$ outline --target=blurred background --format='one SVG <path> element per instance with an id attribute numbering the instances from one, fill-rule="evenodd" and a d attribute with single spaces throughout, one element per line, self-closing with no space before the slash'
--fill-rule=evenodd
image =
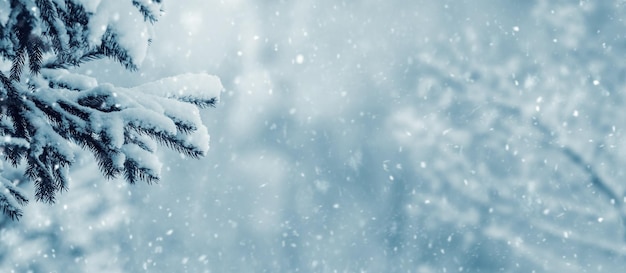
<path id="1" fill-rule="evenodd" d="M 88 64 L 78 69 L 103 81 L 127 87 L 186 72 L 204 72 L 220 76 L 225 89 L 218 107 L 201 112 L 211 135 L 211 149 L 207 157 L 196 161 L 161 148 L 164 178 L 156 185 L 128 185 L 123 181 L 104 181 L 88 153 L 74 166 L 72 184 L 54 206 L 30 202 L 20 223 L 1 218 L 0 272 L 539 272 L 617 272 L 626 267 L 626 150 L 623 146 L 626 121 L 626 30 L 624 1 L 548 0 L 516 1 L 425 1 L 238 0 L 224 1 L 191 0 L 182 2 L 165 1 L 165 14 L 156 26 L 150 53 L 139 72 L 128 72 L 110 60 Z"/>

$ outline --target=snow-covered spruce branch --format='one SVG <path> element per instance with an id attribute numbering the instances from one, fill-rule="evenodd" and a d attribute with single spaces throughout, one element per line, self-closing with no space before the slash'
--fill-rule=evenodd
<path id="1" fill-rule="evenodd" d="M 11 83 L 2 73 L 5 85 L 1 88 L 8 98 L 0 102 L 2 124 L 1 128 L 4 139 L 1 143 L 4 159 L 17 166 L 25 159 L 27 166 L 25 175 L 35 182 L 35 199 L 46 202 L 54 202 L 56 193 L 67 188 L 68 170 L 74 159 L 75 143 L 93 153 L 105 177 L 112 178 L 122 175 L 130 184 L 140 180 L 151 182 L 158 180 L 161 164 L 154 153 L 158 143 L 195 158 L 205 155 L 208 149 L 209 137 L 206 127 L 201 122 L 198 107 L 214 106 L 222 87 L 217 77 L 204 74 L 188 74 L 162 80 L 130 89 L 113 86 L 109 84 L 98 84 L 94 79 L 79 75 L 73 75 L 64 70 L 53 70 L 43 69 L 39 76 L 31 78 L 29 86 Z M 16 211 L 12 217 L 20 216 L 10 202 L 11 196 L 18 201 L 23 195 L 0 195 L 0 206 L 5 199 L 10 206 L 4 206 L 5 210 Z M 8 193 L 19 192 L 15 187 Z"/>
<path id="2" fill-rule="evenodd" d="M 161 0 L 131 0 L 109 1 L 71 0 L 16 0 L 0 2 L 0 57 L 10 64 L 10 71 L 0 71 L 0 154 L 4 160 L 14 166 L 25 164 L 24 175 L 34 183 L 36 200 L 54 203 L 56 194 L 68 188 L 69 169 L 74 161 L 74 153 L 81 148 L 92 152 L 105 178 L 122 176 L 131 183 L 141 180 L 151 182 L 159 180 L 161 164 L 155 154 L 157 143 L 194 158 L 205 155 L 208 149 L 209 134 L 201 121 L 198 108 L 214 106 L 222 89 L 220 81 L 215 77 L 204 74 L 187 74 L 161 80 L 133 88 L 123 88 L 108 84 L 100 84 L 93 78 L 66 70 L 86 62 L 107 57 L 113 59 L 129 70 L 136 70 L 145 57 L 152 33 L 151 24 L 157 21 L 162 5 Z M 0 210 L 14 220 L 22 215 L 19 205 L 27 203 L 26 196 L 0 173 Z"/>

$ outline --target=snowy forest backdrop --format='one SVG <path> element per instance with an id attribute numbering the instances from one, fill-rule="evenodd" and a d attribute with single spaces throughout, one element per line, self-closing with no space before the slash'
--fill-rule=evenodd
<path id="1" fill-rule="evenodd" d="M 5 272 L 544 272 L 616 272 L 626 267 L 626 203 L 624 138 L 626 86 L 626 6 L 624 1 L 399 1 L 249 1 L 165 1 L 166 13 L 156 25 L 154 41 L 139 73 L 127 72 L 109 60 L 80 67 L 100 81 L 129 87 L 176 74 L 204 72 L 220 76 L 226 90 L 217 108 L 201 112 L 211 135 L 211 149 L 204 160 L 187 159 L 161 148 L 165 168 L 160 184 L 128 186 L 124 181 L 103 182 L 88 154 L 73 170 L 71 189 L 58 197 L 57 205 L 29 203 L 20 222 L 1 219 L 0 271 Z"/>

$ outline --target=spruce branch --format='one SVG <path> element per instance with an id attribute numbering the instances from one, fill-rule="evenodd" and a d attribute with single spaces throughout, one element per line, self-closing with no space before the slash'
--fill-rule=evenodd
<path id="1" fill-rule="evenodd" d="M 145 20 L 151 23 L 155 23 L 158 19 L 157 15 L 153 13 L 155 12 L 145 3 L 141 3 L 146 1 L 144 1 L 133 0 L 132 2 L 134 6 L 138 8 L 141 13 L 144 17 L 144 21 Z"/>
<path id="2" fill-rule="evenodd" d="M 23 213 L 20 207 L 26 205 L 28 202 L 28 200 L 24 194 L 16 187 L 10 182 L 4 178 L 0 177 L 0 209 L 4 215 L 8 216 L 11 220 L 19 220 Z"/>
<path id="3" fill-rule="evenodd" d="M 24 139 L 16 138 L 10 138 L 0 142 L 0 149 L 2 149 L 2 154 L 5 160 L 9 161 L 13 166 L 17 166 L 25 156 L 30 146 L 28 141 Z"/>
<path id="4" fill-rule="evenodd" d="M 156 147 L 154 141 L 149 137 L 140 134 L 135 131 L 125 128 L 124 133 L 124 142 L 130 144 L 135 145 L 140 148 L 150 153 L 154 153 L 156 151 Z"/>
<path id="5" fill-rule="evenodd" d="M 134 184 L 138 181 L 144 181 L 150 184 L 159 181 L 159 177 L 153 174 L 153 170 L 144 167 L 140 167 L 137 161 L 133 160 L 127 160 L 124 164 L 124 177 L 130 184 Z"/>
<path id="6" fill-rule="evenodd" d="M 25 205 L 29 202 L 28 199 L 24 193 L 10 182 L 3 178 L 2 179 L 2 183 L 3 185 L 6 189 L 15 199 L 19 205 Z"/>
<path id="7" fill-rule="evenodd" d="M 24 47 L 20 47 L 16 53 L 16 55 L 13 61 L 10 73 L 10 80 L 13 81 L 19 81 L 21 77 L 22 70 L 26 61 L 26 51 Z"/>
<path id="8" fill-rule="evenodd" d="M 106 55 L 98 50 L 92 50 L 85 53 L 79 57 L 75 57 L 65 52 L 61 52 L 57 58 L 42 65 L 43 68 L 52 69 L 67 69 L 73 67 L 77 67 L 84 63 L 101 59 L 107 57 Z"/>
<path id="9" fill-rule="evenodd" d="M 178 97 L 178 100 L 196 105 L 200 108 L 204 108 L 215 107 L 216 103 L 218 102 L 217 98 L 213 97 L 214 98 L 198 98 L 190 96 L 181 96 L 183 97 Z"/>
<path id="10" fill-rule="evenodd" d="M 93 78 L 71 72 L 65 69 L 106 57 L 113 59 L 129 70 L 137 70 L 136 55 L 128 43 L 128 34 L 114 22 L 107 23 L 103 33 L 93 31 L 90 21 L 95 15 L 84 8 L 80 1 L 12 0 L 8 23 L 0 25 L 0 54 L 11 64 L 10 71 L 0 71 L 0 156 L 14 167 L 25 165 L 24 176 L 34 183 L 36 201 L 54 203 L 58 194 L 68 189 L 69 171 L 74 161 L 74 150 L 82 149 L 92 153 L 100 171 L 105 178 L 123 177 L 131 184 L 141 180 L 151 184 L 159 180 L 161 164 L 155 153 L 158 145 L 165 146 L 193 158 L 203 156 L 208 148 L 208 135 L 199 115 L 198 108 L 214 107 L 222 88 L 218 78 L 212 76 L 187 74 L 182 78 L 167 78 L 165 82 L 154 82 L 140 88 L 122 88 L 107 84 L 100 84 Z M 26 196 L 0 174 L 0 209 L 13 220 L 23 216 L 20 207 L 28 202 Z M 148 26 L 156 20 L 160 12 L 161 0 L 125 0 L 129 6 L 137 9 Z"/>
<path id="11" fill-rule="evenodd" d="M 61 52 L 67 49 L 67 42 L 63 42 L 61 39 L 61 35 L 65 34 L 62 27 L 63 23 L 61 22 L 57 8 L 55 3 L 53 3 L 49 0 L 37 0 L 36 5 L 40 11 L 41 17 L 42 22 L 46 32 L 42 35 L 49 37 L 52 43 L 52 48 L 56 53 Z"/>
<path id="12" fill-rule="evenodd" d="M 37 36 L 33 36 L 30 42 L 27 46 L 27 50 L 29 61 L 29 68 L 31 74 L 38 74 L 41 68 L 43 56 L 43 50 L 42 52 L 43 43 Z"/>
<path id="13" fill-rule="evenodd" d="M 121 64 L 127 69 L 131 71 L 137 71 L 138 67 L 132 58 L 128 53 L 126 49 L 121 46 L 118 42 L 118 38 L 116 33 L 110 29 L 107 29 L 102 39 L 102 42 L 97 52 L 103 55 L 113 59 L 117 61 Z"/>
<path id="14" fill-rule="evenodd" d="M 177 138 L 175 134 L 171 134 L 164 132 L 156 131 L 152 129 L 148 128 L 134 127 L 131 126 L 132 129 L 141 134 L 147 135 L 155 140 L 162 145 L 190 157 L 194 158 L 198 158 L 204 156 L 204 152 L 197 147 L 191 144 L 184 142 Z"/>

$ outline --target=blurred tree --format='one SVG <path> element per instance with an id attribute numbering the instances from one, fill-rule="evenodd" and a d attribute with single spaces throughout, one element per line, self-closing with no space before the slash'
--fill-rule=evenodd
<path id="1" fill-rule="evenodd" d="M 78 146 L 92 152 L 104 176 L 108 178 L 123 176 L 130 184 L 140 180 L 151 182 L 159 180 L 161 164 L 154 154 L 158 142 L 195 159 L 207 153 L 209 136 L 201 121 L 197 107 L 213 106 L 217 101 L 222 88 L 218 78 L 202 74 L 173 77 L 129 89 L 99 83 L 93 78 L 66 70 L 86 62 L 107 57 L 115 60 L 130 70 L 136 70 L 144 58 L 150 41 L 151 25 L 160 16 L 161 0 L 96 1 L 76 0 L 16 0 L 0 2 L 0 53 L 10 71 L 0 71 L 0 142 L 0 151 L 3 158 L 15 167 L 26 162 L 24 175 L 34 182 L 36 200 L 51 203 L 55 201 L 55 194 L 67 188 L 69 166 L 74 162 L 75 152 Z M 18 189 L 17 185 L 0 175 L 0 209 L 12 219 L 18 219 L 22 214 L 20 207 L 29 199 Z"/>
<path id="2" fill-rule="evenodd" d="M 268 42 L 243 44 L 258 46 L 258 51 L 245 48 L 239 96 L 233 96 L 232 121 L 219 128 L 232 128 L 225 140 L 233 149 L 232 170 L 222 171 L 224 180 L 234 177 L 214 194 L 220 197 L 220 219 L 237 219 L 236 229 L 224 223 L 220 235 L 222 246 L 233 247 L 207 265 L 254 257 L 255 267 L 271 271 L 281 266 L 292 270 L 351 271 L 368 270 L 395 272 L 445 272 L 450 270 L 468 272 L 552 272 L 556 271 L 587 272 L 622 268 L 626 249 L 621 237 L 622 161 L 624 149 L 620 149 L 623 94 L 616 92 L 624 84 L 623 65 L 614 61 L 624 54 L 620 32 L 622 9 L 610 9 L 614 2 L 529 1 L 520 9 L 495 5 L 492 1 L 449 5 L 425 12 L 424 1 L 382 4 L 378 0 L 337 4 L 332 0 L 292 3 L 286 10 L 280 1 L 254 10 L 262 14 L 248 17 L 244 29 Z M 269 169 L 285 171 L 283 182 L 264 178 L 262 190 L 239 181 L 254 181 Z M 280 208 L 273 208 L 262 191 L 270 191 L 265 183 L 276 186 Z M 256 173 L 253 166 L 284 161 L 288 166 L 257 168 L 264 171 Z M 283 245 L 284 254 L 265 251 L 278 245 Z M 276 229 L 259 229 L 254 214 L 266 225 Z M 250 199 L 254 206 L 242 205 L 241 199 Z"/>

